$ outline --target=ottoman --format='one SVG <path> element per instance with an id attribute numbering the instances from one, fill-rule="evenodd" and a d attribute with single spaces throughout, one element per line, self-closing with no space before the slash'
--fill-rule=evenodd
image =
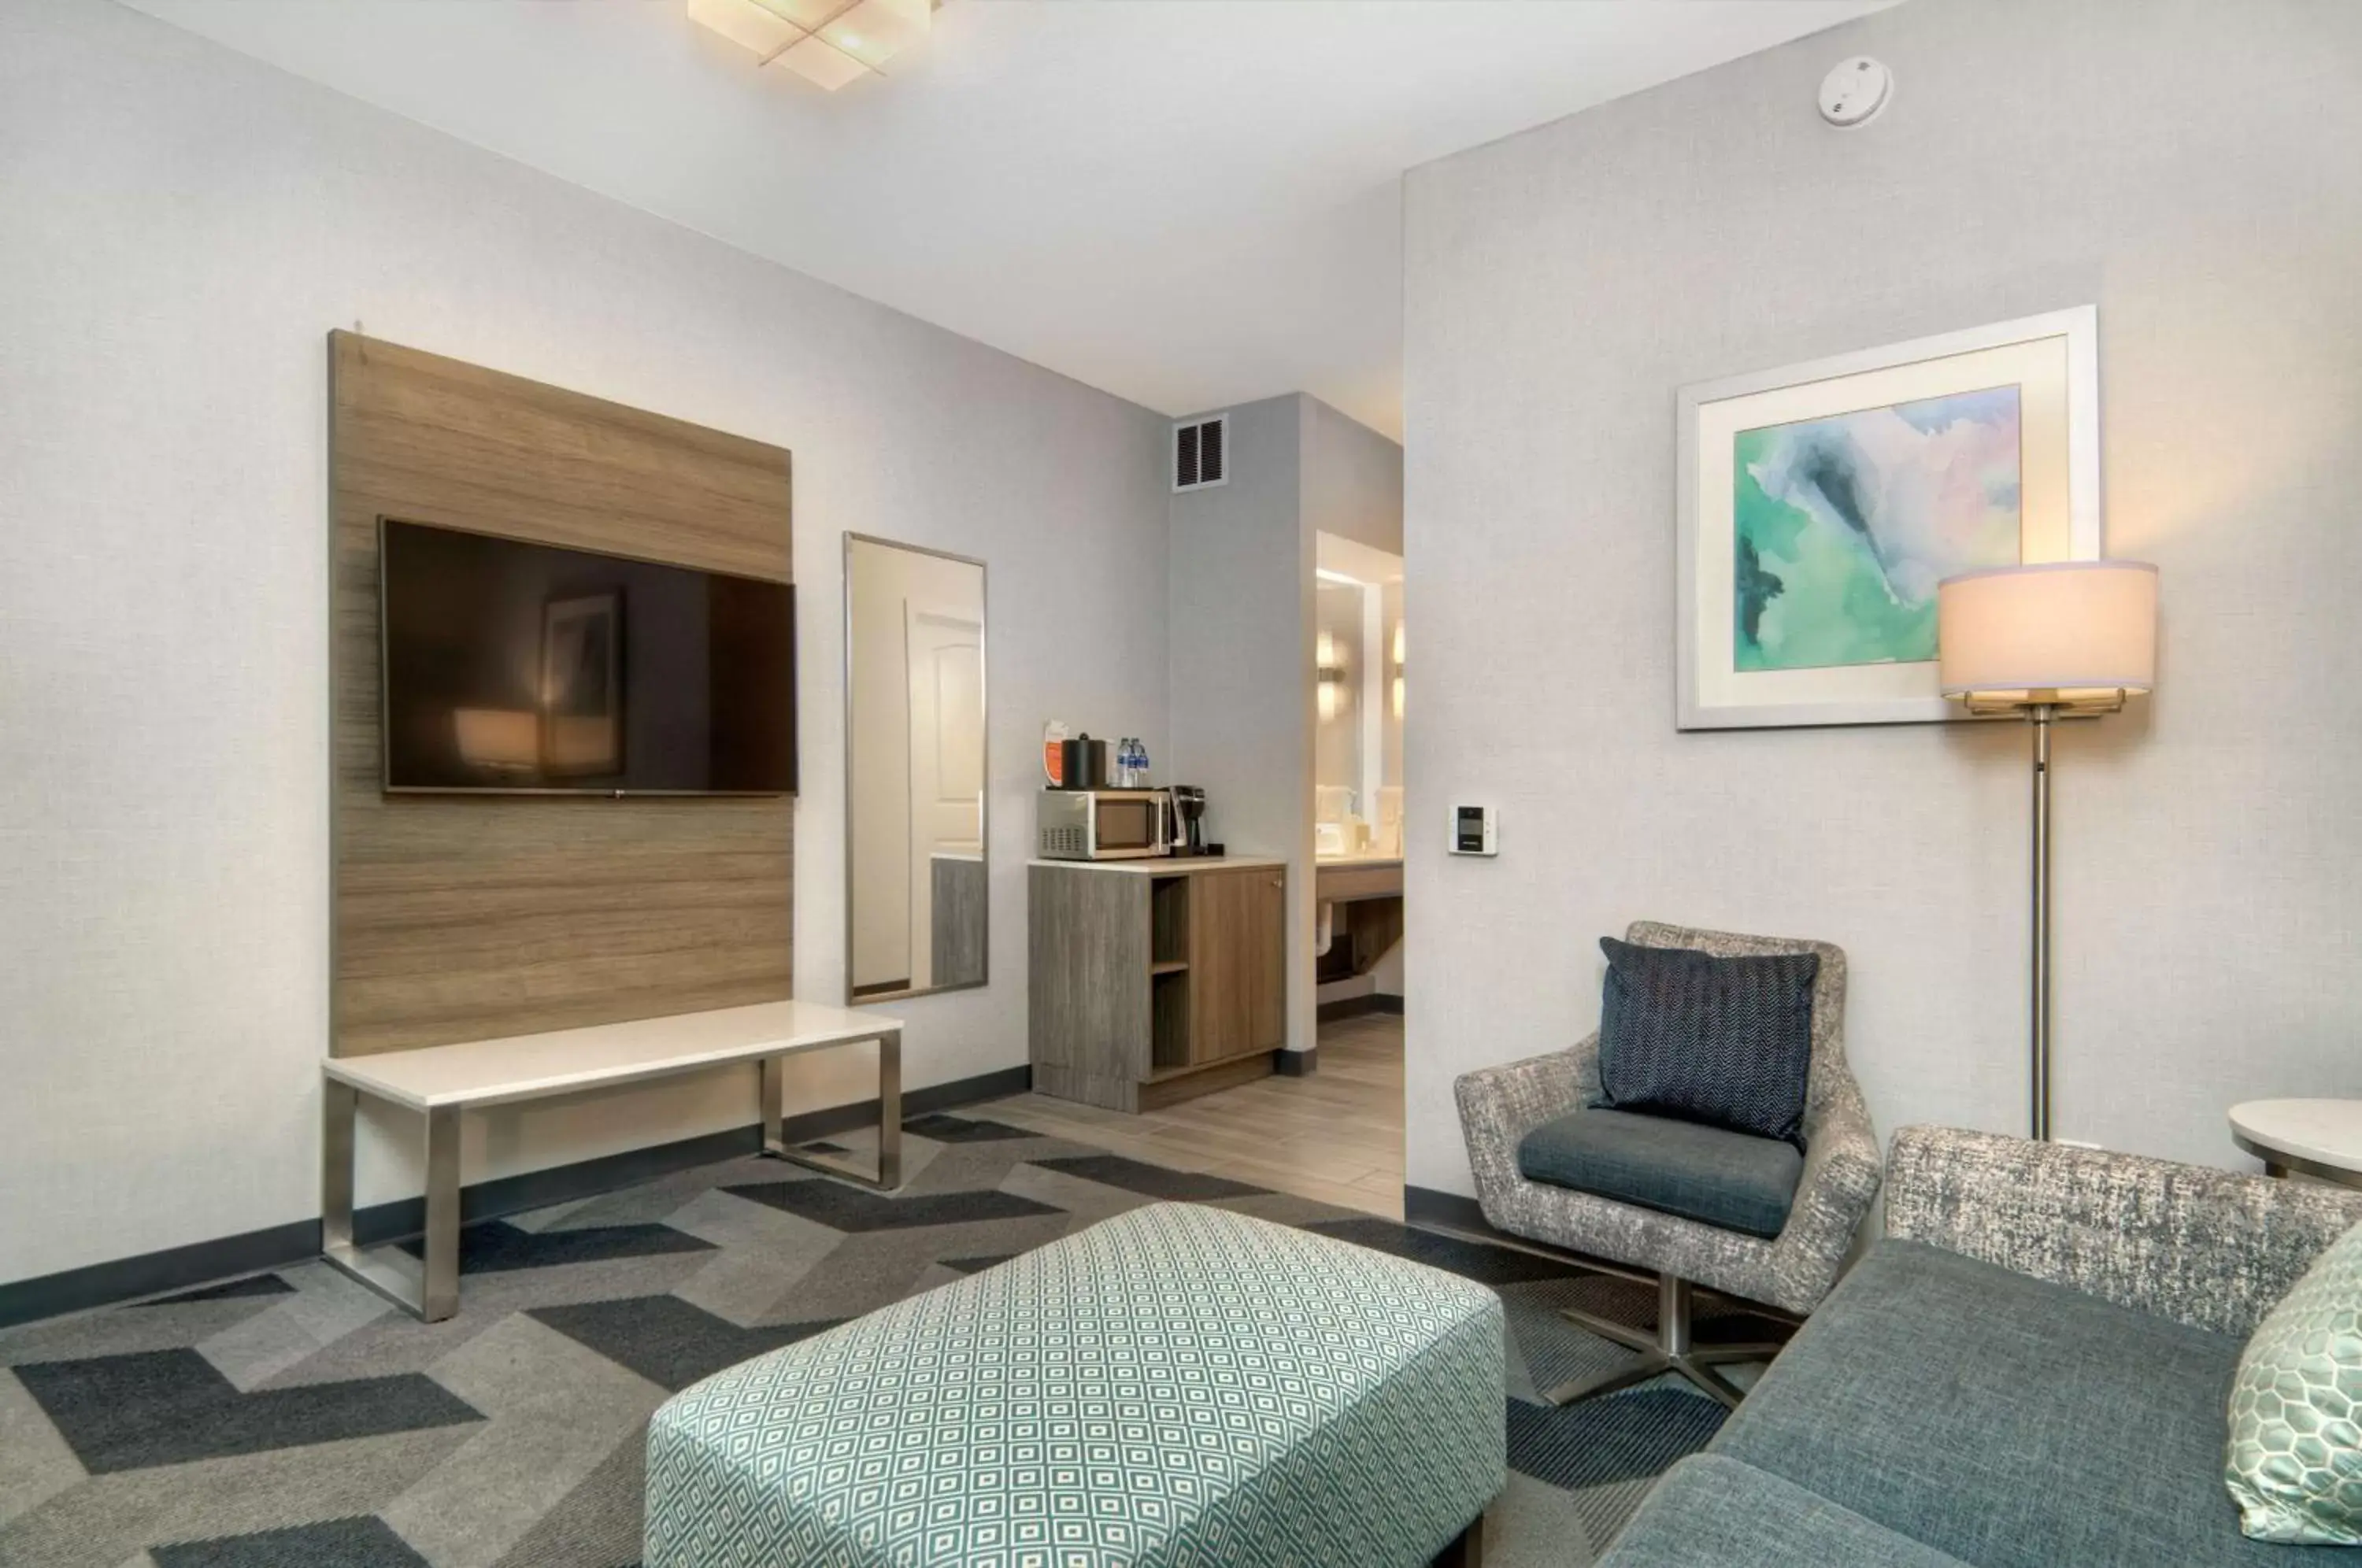
<path id="1" fill-rule="evenodd" d="M 1505 1481 L 1502 1307 L 1491 1292 L 1454 1275 L 1317 1234 L 1194 1204 L 1157 1204 L 1132 1210 L 991 1268 L 727 1370 L 680 1392 L 654 1415 L 647 1439 L 646 1568 L 927 1568 L 952 1563 L 1031 1568 L 1419 1568 L 1462 1539 Z"/>

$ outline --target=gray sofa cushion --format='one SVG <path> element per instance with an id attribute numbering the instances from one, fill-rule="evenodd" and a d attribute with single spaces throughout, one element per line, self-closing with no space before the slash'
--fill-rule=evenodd
<path id="1" fill-rule="evenodd" d="M 1693 1122 L 1603 1109 L 1574 1111 L 1534 1128 L 1518 1143 L 1518 1169 L 1527 1177 L 1760 1237 L 1776 1237 L 1785 1224 L 1805 1159 L 1793 1144 Z"/>
<path id="2" fill-rule="evenodd" d="M 1871 1520 L 1982 1568 L 2196 1568 L 2207 1564 L 2290 1563 L 2290 1549 L 2246 1540 L 2221 1481 L 2227 1394 L 2241 1341 L 2151 1316 L 1914 1242 L 1880 1241 L 1797 1335 L 1715 1441 L 1712 1451 L 1782 1476 Z"/>
<path id="3" fill-rule="evenodd" d="M 1662 1479 L 1598 1565 L 1602 1568 L 1966 1568 L 1958 1559 L 1904 1537 L 1776 1476 L 1709 1452 L 1683 1460 Z"/>

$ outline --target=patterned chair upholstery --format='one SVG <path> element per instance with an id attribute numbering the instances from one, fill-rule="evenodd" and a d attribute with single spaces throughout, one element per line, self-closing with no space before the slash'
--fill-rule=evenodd
<path id="1" fill-rule="evenodd" d="M 1760 1237 L 1527 1178 L 1519 1168 L 1519 1143 L 1536 1128 L 1588 1106 L 1600 1093 L 1596 1032 L 1571 1049 L 1462 1076 L 1454 1083 L 1457 1104 L 1483 1214 L 1493 1227 L 1547 1245 L 1658 1273 L 1661 1280 L 1660 1331 L 1650 1338 L 1582 1314 L 1567 1314 L 1582 1326 L 1643 1353 L 1642 1362 L 1591 1384 L 1551 1391 L 1562 1404 L 1671 1369 L 1726 1403 L 1736 1404 L 1738 1391 L 1711 1368 L 1720 1363 L 1760 1358 L 1776 1347 L 1754 1345 L 1694 1350 L 1688 1343 L 1689 1290 L 1694 1285 L 1800 1316 L 1811 1311 L 1833 1286 L 1880 1184 L 1879 1149 L 1860 1089 L 1846 1066 L 1842 1043 L 1847 959 L 1833 944 L 1720 933 L 1641 921 L 1630 926 L 1626 940 L 1639 945 L 1693 948 L 1721 955 L 1815 953 L 1820 959 L 1813 1005 L 1812 1050 L 1805 1121 L 1805 1161 L 1784 1225 L 1773 1238 Z"/>
<path id="2" fill-rule="evenodd" d="M 1456 1275 L 1330 1238 L 1203 1206 L 1158 1203 L 1125 1213 L 1014 1259 L 721 1373 L 679 1394 L 654 1415 L 647 1439 L 646 1562 L 649 1568 L 865 1568 L 869 1565 L 1054 1562 L 1064 1568 L 1177 1568 L 1215 1562 L 1319 1568 L 1418 1568 L 1445 1552 L 1467 1561 L 1485 1507 L 1505 1482 L 1503 1307 L 1496 1294 Z"/>

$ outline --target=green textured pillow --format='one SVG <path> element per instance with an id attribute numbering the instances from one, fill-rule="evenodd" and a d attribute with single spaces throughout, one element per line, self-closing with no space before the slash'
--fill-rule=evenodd
<path id="1" fill-rule="evenodd" d="M 2230 1398 L 2225 1481 L 2241 1511 L 2243 1533 L 2259 1540 L 2317 1545 L 2362 1545 L 2362 1224 L 2334 1242 L 2257 1327 L 2242 1354 Z"/>

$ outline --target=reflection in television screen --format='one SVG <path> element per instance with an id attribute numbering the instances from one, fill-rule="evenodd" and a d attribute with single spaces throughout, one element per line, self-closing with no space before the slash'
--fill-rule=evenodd
<path id="1" fill-rule="evenodd" d="M 593 793 L 781 793 L 796 789 L 793 597 L 791 585 L 387 519 L 381 528 L 385 787 L 392 790 L 568 790 Z"/>

